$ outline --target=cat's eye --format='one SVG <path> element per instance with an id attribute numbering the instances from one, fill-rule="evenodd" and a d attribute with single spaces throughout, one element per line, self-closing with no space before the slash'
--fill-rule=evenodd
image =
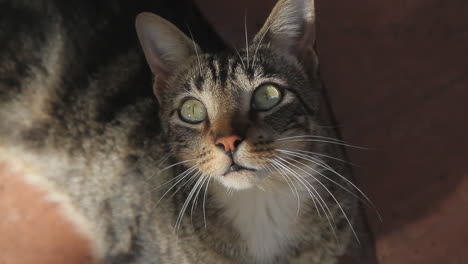
<path id="1" fill-rule="evenodd" d="M 280 102 L 282 97 L 282 93 L 280 89 L 277 87 L 271 84 L 263 84 L 256 89 L 253 95 L 252 102 L 252 104 L 255 110 L 260 111 L 265 111 L 269 110 L 275 106 Z"/>
<path id="2" fill-rule="evenodd" d="M 204 105 L 199 101 L 195 99 L 189 99 L 185 101 L 184 102 L 179 110 L 179 115 L 182 120 L 188 123 L 195 124 L 202 122 L 206 117 L 206 109 Z"/>

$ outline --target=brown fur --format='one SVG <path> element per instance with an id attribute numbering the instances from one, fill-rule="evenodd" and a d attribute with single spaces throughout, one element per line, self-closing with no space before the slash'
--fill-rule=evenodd
<path id="1" fill-rule="evenodd" d="M 216 53 L 206 52 L 166 20 L 148 13 L 138 16 L 137 31 L 148 63 L 155 77 L 153 90 L 157 100 L 143 93 L 129 101 L 125 92 L 132 88 L 151 90 L 149 83 L 139 82 L 143 67 L 141 54 L 132 47 L 99 64 L 93 79 L 83 85 L 85 90 L 73 89 L 68 85 L 73 79 L 63 74 L 67 60 L 63 53 L 67 46 L 68 33 L 64 33 L 60 23 L 53 23 L 37 67 L 31 65 L 32 77 L 20 79 L 22 92 L 0 103 L 0 159 L 14 165 L 31 181 L 46 189 L 52 198 L 61 203 L 65 213 L 93 243 L 97 257 L 107 263 L 333 263 L 360 237 L 364 242 L 366 236 L 358 231 L 354 238 L 352 226 L 360 227 L 359 193 L 354 190 L 348 168 L 340 160 L 343 156 L 339 141 L 333 140 L 334 134 L 320 126 L 318 102 L 321 88 L 316 76 L 317 67 L 315 55 L 305 43 L 313 41 L 310 31 L 314 24 L 313 1 L 280 0 L 262 29 L 246 49 Z M 278 105 L 267 111 L 255 111 L 252 106 L 252 95 L 263 83 L 272 83 L 282 91 L 283 99 Z M 186 98 L 194 98 L 202 102 L 207 111 L 207 118 L 198 124 L 183 122 L 178 111 Z M 215 144 L 216 139 L 228 135 L 238 135 L 243 139 L 235 153 L 226 153 Z M 226 174 L 233 162 L 248 169 Z M 314 58 L 303 62 L 296 52 L 305 50 Z M 289 153 L 277 149 L 294 150 Z M 286 138 L 305 135 L 309 137 Z M 1 88 L 9 87 L 3 82 Z"/>

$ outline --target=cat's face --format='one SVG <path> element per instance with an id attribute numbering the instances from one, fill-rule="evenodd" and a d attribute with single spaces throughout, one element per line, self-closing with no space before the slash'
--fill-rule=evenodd
<path id="1" fill-rule="evenodd" d="M 281 139 L 293 136 L 311 134 L 314 129 L 313 114 L 311 108 L 314 97 L 310 84 L 300 67 L 292 57 L 283 57 L 268 49 L 262 49 L 257 52 L 255 62 L 251 56 L 247 64 L 246 52 L 241 52 L 242 59 L 235 53 L 218 55 L 202 55 L 177 72 L 169 81 L 168 88 L 160 97 L 162 123 L 166 128 L 170 146 L 179 161 L 191 160 L 184 164 L 188 167 L 195 166 L 203 174 L 217 179 L 227 187 L 238 189 L 246 188 L 262 183 L 264 177 L 272 175 L 271 171 L 276 171 L 272 161 L 283 155 L 276 150 L 306 150 L 310 148 L 306 142 L 290 141 Z"/>
<path id="2" fill-rule="evenodd" d="M 140 39 L 148 61 L 156 77 L 154 90 L 160 104 L 160 116 L 173 154 L 189 171 L 214 178 L 230 189 L 243 189 L 278 182 L 286 184 L 283 174 L 289 174 L 280 166 L 286 162 L 283 151 L 305 151 L 313 149 L 313 145 L 306 141 L 288 140 L 292 137 L 310 134 L 316 129 L 313 114 L 317 97 L 301 66 L 294 50 L 301 39 L 301 31 L 305 30 L 304 21 L 306 14 L 302 14 L 300 1 L 283 1 L 273 11 L 265 26 L 257 35 L 249 49 L 221 54 L 201 54 L 199 47 L 166 21 L 153 15 L 144 14 L 136 21 Z"/>

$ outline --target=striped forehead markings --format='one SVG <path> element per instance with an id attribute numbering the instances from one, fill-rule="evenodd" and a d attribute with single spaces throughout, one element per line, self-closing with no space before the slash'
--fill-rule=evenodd
<path id="1" fill-rule="evenodd" d="M 213 82 L 216 83 L 217 81 L 217 70 L 215 64 L 215 57 L 216 56 L 212 55 L 208 57 L 208 68 L 211 72 L 211 77 Z"/>
<path id="2" fill-rule="evenodd" d="M 196 78 L 195 76 L 194 82 L 194 86 L 198 89 L 197 90 L 201 91 L 203 90 L 203 86 L 205 81 L 205 78 L 200 74 L 198 74 Z"/>
<path id="3" fill-rule="evenodd" d="M 230 62 L 227 55 L 221 55 L 218 59 L 219 77 L 221 86 L 224 87 L 228 84 L 227 83 L 228 72 L 230 68 L 229 66 Z"/>

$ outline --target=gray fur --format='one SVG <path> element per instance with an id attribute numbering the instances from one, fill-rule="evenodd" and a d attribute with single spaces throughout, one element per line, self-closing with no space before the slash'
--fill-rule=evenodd
<path id="1" fill-rule="evenodd" d="M 161 61 L 154 63 L 144 47 L 148 61 L 156 75 L 154 87 L 158 103 L 149 93 L 151 87 L 142 55 L 134 44 L 123 47 L 95 65 L 91 74 L 78 55 L 80 51 L 66 27 L 65 17 L 59 17 L 44 22 L 45 36 L 18 36 L 22 45 L 17 48 L 17 54 L 33 54 L 35 59 L 29 63 L 24 57 L 0 61 L 0 91 L 2 96 L 0 110 L 0 159 L 9 163 L 30 181 L 47 190 L 51 198 L 61 202 L 65 214 L 92 243 L 97 258 L 106 263 L 333 263 L 358 241 L 353 235 L 351 224 L 362 241 L 367 240 L 362 231 L 357 191 L 347 181 L 352 180 L 348 169 L 342 162 L 322 156 L 312 155 L 327 164 L 321 166 L 274 150 L 282 148 L 316 152 L 338 158 L 344 158 L 338 141 L 323 142 L 284 140 L 279 138 L 301 135 L 334 137 L 333 133 L 322 128 L 319 113 L 320 82 L 315 77 L 316 63 L 306 70 L 303 62 L 292 52 L 279 49 L 275 39 L 281 38 L 281 45 L 286 45 L 278 26 L 282 24 L 273 15 L 247 50 L 194 54 L 200 47 L 182 43 L 191 56 L 179 56 L 176 65 L 157 73 L 168 57 L 159 54 Z M 289 196 L 294 197 L 282 175 L 289 172 L 274 167 L 265 160 L 274 159 L 276 154 L 291 162 L 290 169 L 302 174 L 307 171 L 319 179 L 321 183 L 309 177 L 305 180 L 317 189 L 329 211 L 316 207 L 305 189 L 300 192 L 301 206 L 293 225 L 289 227 L 289 242 L 279 241 L 281 251 L 256 254 L 225 204 L 244 197 L 260 197 L 262 192 L 280 193 L 287 187 Z M 239 134 L 244 140 L 233 159 L 260 172 L 245 176 L 250 188 L 227 188 L 220 171 L 226 167 L 227 156 L 214 145 L 214 139 L 222 134 Z M 280 86 L 288 97 L 276 109 L 263 113 L 252 113 L 250 97 L 257 86 L 267 82 Z M 185 124 L 179 119 L 177 110 L 187 96 L 199 98 L 208 109 L 208 121 L 196 126 Z M 193 181 L 183 180 L 171 190 L 174 178 L 190 166 L 195 166 Z M 190 203 L 180 219 L 179 214 L 194 186 L 199 186 L 201 194 Z M 275 213 L 284 209 L 257 208 L 266 212 L 273 226 L 282 220 Z M 273 14 L 291 6 L 302 1 L 282 0 L 277 6 Z M 40 51 L 34 51 L 28 41 L 40 44 Z M 303 40 L 299 38 L 287 43 L 288 49 Z M 54 12 L 54 4 L 47 7 L 37 12 Z M 309 26 L 303 25 L 297 33 L 300 37 Z M 26 65 L 27 71 L 19 71 L 21 65 Z M 188 37 L 180 37 L 178 41 L 189 41 Z M 176 164 L 189 159 L 194 161 Z M 272 21 L 278 25 L 270 28 Z M 299 189 L 301 184 L 294 180 Z"/>

